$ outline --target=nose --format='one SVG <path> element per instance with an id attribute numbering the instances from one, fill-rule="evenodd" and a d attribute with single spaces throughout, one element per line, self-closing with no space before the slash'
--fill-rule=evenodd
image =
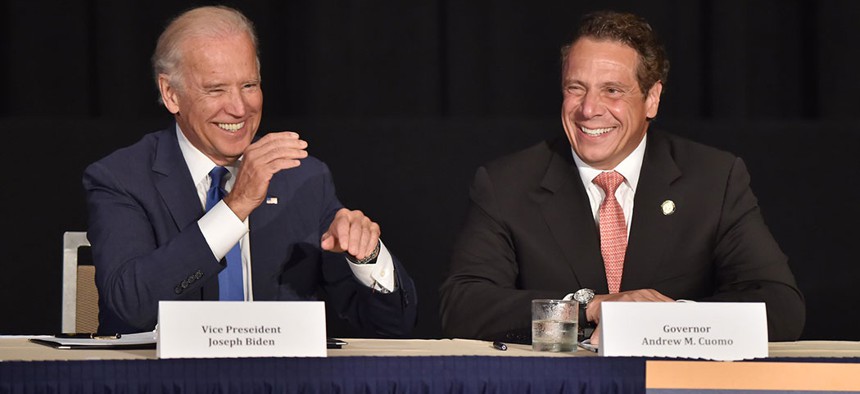
<path id="1" fill-rule="evenodd" d="M 588 119 L 602 114 L 604 107 L 602 101 L 600 97 L 599 92 L 592 90 L 588 90 L 582 98 L 580 109 L 583 116 Z"/>
<path id="2" fill-rule="evenodd" d="M 245 98 L 241 91 L 231 91 L 228 96 L 228 100 L 225 106 L 225 111 L 230 115 L 235 117 L 240 118 L 245 116 L 247 107 L 247 103 Z"/>

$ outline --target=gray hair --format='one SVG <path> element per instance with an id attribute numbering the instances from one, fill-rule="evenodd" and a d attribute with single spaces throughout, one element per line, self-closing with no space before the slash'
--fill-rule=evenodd
<path id="1" fill-rule="evenodd" d="M 183 87 L 183 77 L 180 71 L 180 65 L 183 59 L 182 45 L 186 40 L 196 37 L 226 37 L 243 33 L 248 35 L 255 49 L 258 73 L 260 69 L 258 46 L 258 41 L 253 23 L 238 10 L 224 6 L 205 6 L 188 10 L 171 20 L 158 39 L 155 51 L 152 57 L 152 64 L 156 86 L 160 75 L 167 75 L 170 84 L 178 88 Z M 160 94 L 158 102 L 162 102 Z"/>

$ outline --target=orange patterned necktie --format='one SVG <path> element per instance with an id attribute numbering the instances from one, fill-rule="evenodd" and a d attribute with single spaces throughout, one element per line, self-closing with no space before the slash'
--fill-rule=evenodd
<path id="1" fill-rule="evenodd" d="M 623 211 L 615 196 L 616 189 L 624 181 L 624 177 L 616 171 L 600 173 L 592 182 L 604 190 L 605 196 L 599 208 L 599 224 L 601 252 L 604 260 L 606 275 L 610 294 L 619 292 L 622 275 L 623 266 L 627 244 L 627 229 Z"/>

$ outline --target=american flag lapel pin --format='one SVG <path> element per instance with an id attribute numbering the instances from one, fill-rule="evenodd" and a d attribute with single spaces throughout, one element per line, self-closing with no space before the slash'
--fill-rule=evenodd
<path id="1" fill-rule="evenodd" d="M 278 203 L 278 197 L 268 196 L 265 201 L 267 205 L 277 205 Z"/>

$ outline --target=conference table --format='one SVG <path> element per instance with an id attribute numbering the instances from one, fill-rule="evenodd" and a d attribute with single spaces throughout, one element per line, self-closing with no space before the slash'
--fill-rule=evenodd
<path id="1" fill-rule="evenodd" d="M 328 349 L 327 357 L 307 358 L 248 358 L 158 359 L 155 349 L 120 350 L 89 349 L 62 350 L 30 342 L 28 337 L 0 337 L 0 393 L 85 392 L 235 392 L 266 393 L 273 392 L 330 393 L 465 393 L 646 392 L 646 363 L 655 360 L 644 357 L 603 357 L 583 349 L 570 353 L 532 352 L 530 345 L 508 344 L 507 350 L 497 350 L 490 342 L 461 339 L 374 339 L 348 338 L 342 349 Z M 860 365 L 860 341 L 800 341 L 769 343 L 769 358 L 751 361 L 789 363 L 848 363 Z"/>

